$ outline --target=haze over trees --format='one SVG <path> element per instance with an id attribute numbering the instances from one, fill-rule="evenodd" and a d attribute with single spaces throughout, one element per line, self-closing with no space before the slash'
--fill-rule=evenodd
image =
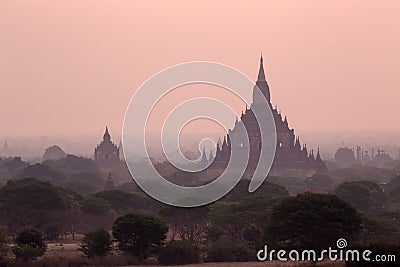
<path id="1" fill-rule="evenodd" d="M 256 252 L 266 244 L 275 248 L 295 248 L 309 246 L 322 249 L 333 244 L 338 238 L 343 237 L 353 244 L 366 244 L 385 243 L 391 246 L 400 243 L 400 201 L 397 192 L 400 187 L 397 169 L 381 168 L 364 165 L 352 165 L 345 168 L 338 166 L 323 174 L 319 173 L 309 177 L 289 176 L 269 177 L 254 194 L 248 192 L 249 180 L 241 180 L 235 188 L 220 200 L 206 206 L 192 209 L 171 207 L 158 202 L 148 196 L 132 181 L 125 181 L 125 167 L 113 166 L 112 177 L 116 176 L 114 190 L 105 190 L 109 170 L 99 169 L 92 160 L 71 155 L 62 158 L 37 164 L 24 163 L 20 158 L 7 158 L 0 161 L 0 195 L 0 224 L 11 240 L 15 240 L 23 229 L 30 228 L 41 234 L 45 242 L 66 242 L 70 239 L 76 239 L 87 261 L 93 262 L 99 257 L 105 260 L 117 257 L 122 261 L 127 257 L 133 262 L 139 263 L 149 256 L 164 264 L 193 263 L 200 261 L 255 261 Z M 197 175 L 186 176 L 185 172 L 175 172 L 164 163 L 157 168 L 171 173 L 169 177 L 172 181 L 188 185 L 205 184 Z M 10 254 L 8 242 L 0 239 L 0 247 Z M 35 254 L 25 259 L 40 261 L 45 260 Z M 117 245 L 110 248 L 107 232 Z M 128 238 L 136 235 L 137 242 Z"/>
<path id="2" fill-rule="evenodd" d="M 367 181 L 357 181 L 355 182 L 346 182 L 339 185 L 334 191 L 337 196 L 343 200 L 350 204 L 354 207 L 360 210 L 367 212 L 376 212 L 383 211 L 387 208 L 388 200 L 388 196 L 384 193 L 382 188 L 375 183 Z"/>

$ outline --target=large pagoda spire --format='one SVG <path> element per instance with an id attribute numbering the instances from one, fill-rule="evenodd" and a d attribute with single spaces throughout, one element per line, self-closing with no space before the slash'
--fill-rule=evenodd
<path id="1" fill-rule="evenodd" d="M 263 64 L 263 60 L 262 53 L 260 59 L 260 64 L 258 76 L 257 80 L 256 85 L 261 91 L 261 92 L 264 96 L 265 97 L 267 102 L 270 103 L 270 93 L 268 84 L 265 77 L 265 73 Z M 262 96 L 258 95 L 257 92 L 256 88 L 254 88 L 253 93 L 253 103 L 262 103 Z"/>

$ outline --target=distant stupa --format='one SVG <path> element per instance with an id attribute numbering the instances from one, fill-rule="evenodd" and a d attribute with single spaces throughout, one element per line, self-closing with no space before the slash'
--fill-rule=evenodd
<path id="1" fill-rule="evenodd" d="M 0 152 L 0 155 L 3 156 L 10 156 L 12 155 L 12 151 L 9 147 L 6 139 L 3 146 L 3 147 Z"/>
<path id="2" fill-rule="evenodd" d="M 65 158 L 67 155 L 62 148 L 57 145 L 54 145 L 47 148 L 46 149 L 42 157 L 42 161 L 51 160 L 58 160 L 62 158 Z"/>
<path id="3" fill-rule="evenodd" d="M 99 166 L 102 167 L 109 167 L 118 162 L 119 162 L 120 158 L 120 154 L 119 149 L 116 144 L 114 144 L 111 140 L 111 138 L 107 125 L 104 133 L 102 142 L 98 145 L 97 146 L 94 151 L 94 159 Z"/>

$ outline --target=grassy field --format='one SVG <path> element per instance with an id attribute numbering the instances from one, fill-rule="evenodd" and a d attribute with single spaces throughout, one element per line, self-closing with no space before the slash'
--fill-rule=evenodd
<path id="1" fill-rule="evenodd" d="M 73 243 L 68 243 L 64 244 L 56 243 L 49 243 L 48 248 L 44 257 L 48 259 L 50 262 L 57 261 L 62 258 L 65 262 L 66 259 L 71 259 L 72 262 L 77 261 L 81 258 L 81 254 L 78 250 L 78 241 Z M 241 266 L 248 267 L 260 267 L 264 266 L 271 267 L 303 267 L 314 266 L 308 262 L 295 262 L 297 263 L 289 262 L 247 262 L 243 263 L 239 262 L 235 262 L 233 263 L 203 263 L 187 265 L 178 265 L 181 267 L 237 267 Z M 322 262 L 315 265 L 321 267 L 343 267 L 346 265 L 344 263 L 336 262 Z M 113 266 L 114 264 L 119 264 L 118 258 L 109 258 L 110 262 L 106 264 L 104 261 L 105 266 Z M 150 264 L 141 266 L 135 265 L 131 267 L 141 267 L 158 266 L 162 265 L 154 265 L 149 262 Z"/>
<path id="2" fill-rule="evenodd" d="M 271 267 L 303 267 L 314 266 L 310 263 L 304 262 L 295 263 L 267 262 L 248 262 L 244 263 L 204 263 L 200 264 L 182 265 L 178 265 L 181 267 L 238 267 L 242 266 L 247 267 L 260 267 L 264 266 Z M 342 267 L 346 266 L 343 263 L 325 262 L 324 263 L 320 263 L 315 266 L 324 267 Z M 146 266 L 140 266 L 143 267 L 149 267 L 148 265 Z"/>

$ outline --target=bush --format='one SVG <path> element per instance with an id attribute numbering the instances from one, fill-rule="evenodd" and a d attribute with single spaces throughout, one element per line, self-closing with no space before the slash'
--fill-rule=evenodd
<path id="1" fill-rule="evenodd" d="M 240 244 L 237 244 L 231 241 L 225 240 L 220 240 L 211 244 L 208 249 L 207 254 L 206 261 L 211 262 L 243 262 L 255 260 L 256 252 L 248 248 L 248 246 Z"/>
<path id="2" fill-rule="evenodd" d="M 193 245 L 183 241 L 172 241 L 165 246 L 161 248 L 158 258 L 159 263 L 164 265 L 175 264 L 184 264 L 197 263 L 200 257 L 199 248 Z"/>
<path id="3" fill-rule="evenodd" d="M 96 256 L 103 257 L 107 255 L 111 250 L 111 247 L 112 243 L 110 234 L 104 229 L 100 229 L 98 230 L 89 232 L 84 234 L 84 236 L 81 244 L 79 250 L 83 252 L 83 254 L 89 258 L 92 258 Z"/>
<path id="4" fill-rule="evenodd" d="M 18 235 L 16 239 L 16 245 L 11 249 L 15 255 L 17 260 L 26 261 L 33 260 L 45 254 L 46 249 L 46 245 L 40 232 L 34 229 L 30 228 L 24 228 Z"/>
<path id="5" fill-rule="evenodd" d="M 139 258 L 142 260 L 146 259 L 150 253 L 157 251 L 160 246 L 162 245 L 168 231 L 167 225 L 162 221 L 157 218 L 150 216 L 139 214 L 127 214 L 116 219 L 112 228 L 112 233 L 118 244 L 120 250 L 126 253 Z"/>
<path id="6" fill-rule="evenodd" d="M 8 255 L 9 251 L 9 246 L 10 240 L 7 229 L 6 227 L 0 227 L 0 262 L 5 259 Z"/>
<path id="7" fill-rule="evenodd" d="M 319 252 L 328 246 L 336 243 L 338 236 L 351 241 L 360 230 L 362 221 L 358 212 L 349 204 L 340 199 L 334 195 L 308 193 L 300 194 L 295 197 L 290 197 L 282 200 L 274 207 L 270 222 L 267 226 L 264 235 L 265 242 L 277 248 L 294 249 L 313 249 Z"/>

